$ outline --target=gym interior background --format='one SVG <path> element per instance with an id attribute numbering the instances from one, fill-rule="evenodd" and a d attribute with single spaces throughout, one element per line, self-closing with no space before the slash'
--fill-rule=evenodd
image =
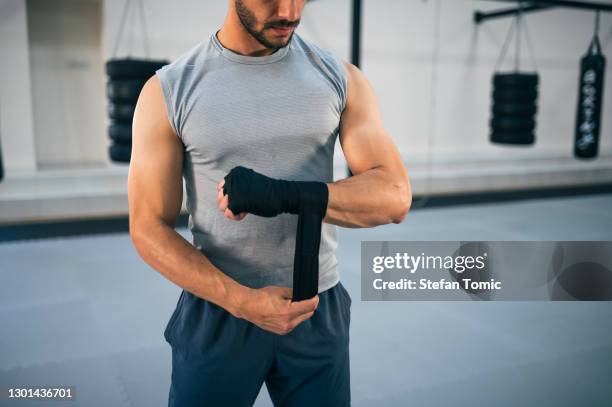
<path id="1" fill-rule="evenodd" d="M 593 405 L 612 398 L 606 379 L 612 376 L 612 307 L 606 302 L 522 303 L 360 302 L 359 253 L 361 240 L 610 240 L 612 236 L 612 95 L 611 67 L 607 65 L 598 156 L 587 160 L 573 156 L 580 64 L 595 31 L 595 11 L 571 7 L 554 7 L 521 14 L 520 70 L 540 73 L 536 136 L 534 145 L 499 145 L 489 141 L 493 71 L 511 71 L 516 63 L 514 36 L 504 58 L 499 57 L 515 19 L 512 15 L 475 23 L 473 14 L 517 7 L 513 2 L 474 0 L 364 0 L 362 5 L 361 66 L 377 93 L 385 124 L 405 159 L 415 195 L 413 210 L 402 224 L 361 230 L 339 229 L 339 269 L 354 300 L 351 333 L 351 369 L 354 405 L 472 405 L 577 405 Z M 223 21 L 227 2 L 212 0 L 132 0 L 127 8 L 125 0 L 0 0 L 0 143 L 3 174 L 0 195 L 0 387 L 19 384 L 76 385 L 78 405 L 165 405 L 170 376 L 170 348 L 163 340 L 163 331 L 180 291 L 141 261 L 127 234 L 127 164 L 109 161 L 105 61 L 126 56 L 173 60 L 217 29 Z M 352 0 L 315 0 L 306 7 L 298 33 L 346 59 L 351 60 Z M 612 13 L 603 10 L 599 16 L 599 37 L 603 54 L 609 56 L 612 39 Z M 338 143 L 335 160 L 335 179 L 346 177 L 346 163 Z M 271 405 L 264 386 L 256 406 Z M 178 231 L 190 241 L 184 214 Z"/>

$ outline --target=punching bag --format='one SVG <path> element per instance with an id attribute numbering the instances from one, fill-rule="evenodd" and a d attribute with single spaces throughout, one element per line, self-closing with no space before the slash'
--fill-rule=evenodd
<path id="1" fill-rule="evenodd" d="M 497 144 L 516 145 L 533 145 L 535 141 L 536 118 L 538 103 L 539 74 L 537 72 L 529 73 L 516 71 L 511 73 L 496 72 L 493 77 L 491 118 L 490 123 L 490 141 Z"/>
<path id="2" fill-rule="evenodd" d="M 106 92 L 108 100 L 107 111 L 110 121 L 108 132 L 111 142 L 107 149 L 111 161 L 118 163 L 130 163 L 132 144 L 132 120 L 139 95 L 146 81 L 155 74 L 157 70 L 170 62 L 166 60 L 149 58 L 149 40 L 146 28 L 146 17 L 143 1 L 124 0 L 124 6 L 115 43 L 113 47 L 112 58 L 106 62 L 105 69 L 108 78 Z M 131 46 L 134 39 L 137 22 L 139 22 L 142 30 L 143 47 L 147 58 L 131 58 Z M 119 47 L 124 42 L 128 44 L 127 58 L 117 58 Z M 125 25 L 132 28 L 129 32 L 128 41 L 122 41 Z M 133 3 L 136 8 L 132 14 L 132 21 L 128 18 Z M 140 14 L 140 20 L 135 19 Z"/>
<path id="3" fill-rule="evenodd" d="M 1 142 L 0 145 L 0 183 L 4 178 L 4 170 L 2 156 L 2 151 Z"/>
<path id="4" fill-rule="evenodd" d="M 142 88 L 148 79 L 155 74 L 157 70 L 170 62 L 166 60 L 158 60 L 135 58 L 114 58 L 106 62 L 106 73 L 108 77 L 107 86 L 107 94 L 108 100 L 107 111 L 110 122 L 108 129 L 108 134 L 111 140 L 108 152 L 111 161 L 118 163 L 129 163 L 131 156 L 132 134 L 132 121 L 137 100 Z"/>
<path id="5" fill-rule="evenodd" d="M 4 177 L 4 169 L 2 159 L 2 155 L 1 144 L 0 146 L 0 181 L 2 181 Z"/>
<path id="6" fill-rule="evenodd" d="M 536 138 L 536 134 L 539 88 L 540 79 L 536 68 L 533 72 L 520 71 L 520 53 L 522 18 L 522 5 L 519 3 L 519 11 L 516 15 L 515 23 L 511 25 L 496 64 L 492 84 L 492 97 L 489 139 L 491 143 L 504 145 L 527 146 L 534 145 Z M 504 58 L 515 31 L 516 31 L 514 63 L 514 70 L 509 72 L 502 72 L 498 70 Z M 532 61 L 535 69 L 535 61 L 530 41 L 525 27 L 525 33 L 532 56 Z"/>
<path id="7" fill-rule="evenodd" d="M 574 155 L 579 158 L 587 159 L 596 157 L 598 153 L 599 140 L 601 127 L 601 114 L 603 102 L 603 87 L 604 83 L 606 59 L 602 53 L 598 36 L 596 32 L 593 38 L 587 52 L 581 60 L 576 125 L 575 132 Z"/>

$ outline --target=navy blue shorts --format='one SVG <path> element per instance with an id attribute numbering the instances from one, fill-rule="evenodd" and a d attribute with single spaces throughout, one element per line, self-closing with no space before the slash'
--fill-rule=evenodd
<path id="1" fill-rule="evenodd" d="M 169 397 L 169 406 L 251 406 L 255 401 L 264 382 L 275 406 L 328 406 L 341 407 L 350 405 L 349 335 L 351 298 L 342 284 L 338 284 L 319 294 L 319 304 L 313 316 L 300 324 L 286 335 L 278 335 L 262 329 L 243 319 L 238 319 L 219 306 L 183 291 L 163 334 L 172 349 L 172 373 Z"/>

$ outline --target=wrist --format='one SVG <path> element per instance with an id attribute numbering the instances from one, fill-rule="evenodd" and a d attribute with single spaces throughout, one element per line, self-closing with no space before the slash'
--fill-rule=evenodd
<path id="1" fill-rule="evenodd" d="M 227 305 L 226 310 L 234 316 L 238 318 L 244 318 L 245 311 L 244 309 L 244 305 L 248 297 L 250 296 L 253 289 L 234 282 L 227 290 Z"/>
<path id="2" fill-rule="evenodd" d="M 299 188 L 300 204 L 299 204 L 302 211 L 306 211 L 310 213 L 318 213 L 323 219 L 326 215 L 329 198 L 329 189 L 327 183 L 319 181 L 298 181 Z"/>

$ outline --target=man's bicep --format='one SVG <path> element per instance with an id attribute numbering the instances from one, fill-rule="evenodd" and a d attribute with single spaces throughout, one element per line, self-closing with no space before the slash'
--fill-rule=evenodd
<path id="1" fill-rule="evenodd" d="M 174 225 L 181 209 L 183 188 L 182 179 L 183 151 L 183 145 L 170 126 L 159 80 L 156 75 L 147 81 L 142 90 L 136 106 L 132 128 L 132 154 L 130 164 L 128 182 L 128 197 L 130 217 L 130 222 L 162 221 L 170 225 Z"/>
<path id="2" fill-rule="evenodd" d="M 360 173 L 376 167 L 403 168 L 401 157 L 393 141 L 384 127 L 377 99 L 371 86 L 361 71 L 352 64 L 344 63 L 347 74 L 347 102 L 341 118 L 340 137 L 340 143 L 351 172 L 356 175 Z"/>

